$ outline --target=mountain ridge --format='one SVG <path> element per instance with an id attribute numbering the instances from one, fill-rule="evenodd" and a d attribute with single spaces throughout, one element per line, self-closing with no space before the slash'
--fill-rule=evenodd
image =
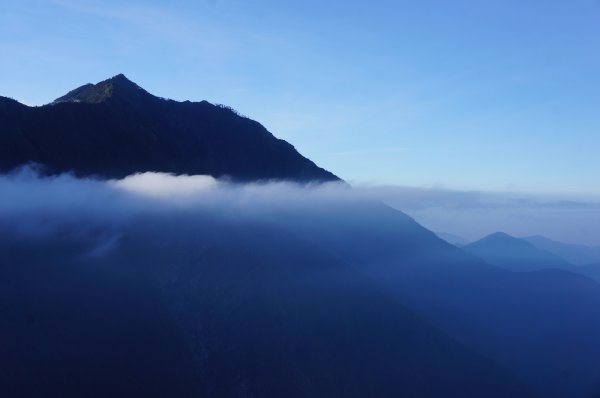
<path id="1" fill-rule="evenodd" d="M 540 235 L 523 237 L 522 239 L 529 242 L 538 248 L 557 255 L 563 258 L 574 265 L 586 265 L 594 263 L 600 263 L 600 247 L 573 244 L 557 241 Z"/>

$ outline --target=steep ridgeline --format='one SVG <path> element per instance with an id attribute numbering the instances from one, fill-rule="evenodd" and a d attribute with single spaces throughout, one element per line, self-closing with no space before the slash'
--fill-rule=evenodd
<path id="1" fill-rule="evenodd" d="M 600 263 L 594 263 L 596 264 L 591 264 L 579 266 L 576 271 L 577 272 L 583 275 L 585 275 L 599 282 L 600 282 Z"/>
<path id="2" fill-rule="evenodd" d="M 317 166 L 313 162 L 299 154 L 291 144 L 275 137 L 257 122 L 241 116 L 231 109 L 206 102 L 178 102 L 153 96 L 121 74 L 97 84 L 87 84 L 72 91 L 47 106 L 29 107 L 7 98 L 0 97 L 0 172 L 5 172 L 30 162 L 43 165 L 47 173 L 73 172 L 78 175 L 118 178 L 138 172 L 157 171 L 181 174 L 203 174 L 243 181 L 274 179 L 304 182 L 340 180 L 335 175 Z"/>
<path id="3" fill-rule="evenodd" d="M 468 244 L 468 240 L 458 235 L 450 233 L 440 232 L 435 232 L 436 235 L 441 239 L 453 245 L 458 247 L 462 247 Z"/>

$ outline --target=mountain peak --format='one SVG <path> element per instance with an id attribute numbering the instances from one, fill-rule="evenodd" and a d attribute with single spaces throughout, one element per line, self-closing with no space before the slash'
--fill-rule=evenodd
<path id="1" fill-rule="evenodd" d="M 500 231 L 489 234 L 482 239 L 505 240 L 511 240 L 513 241 L 518 239 L 504 232 Z"/>
<path id="2" fill-rule="evenodd" d="M 134 89 L 141 90 L 145 92 L 141 87 L 134 82 L 127 78 L 124 74 L 121 73 L 99 83 L 97 84 L 109 84 L 116 88 L 121 89 Z"/>
<path id="3" fill-rule="evenodd" d="M 88 83 L 69 92 L 65 95 L 55 100 L 53 103 L 72 102 L 95 103 L 101 103 L 113 98 L 130 99 L 144 97 L 154 97 L 131 80 L 130 80 L 123 74 L 119 74 L 95 84 Z"/>
<path id="4" fill-rule="evenodd" d="M 485 237 L 464 247 L 465 250 L 482 258 L 489 263 L 497 266 L 515 271 L 530 271 L 551 268 L 567 269 L 572 268 L 570 264 L 560 257 L 540 249 L 536 247 L 528 241 L 514 237 L 502 232 L 496 232 Z"/>
<path id="5" fill-rule="evenodd" d="M 122 178 L 128 175 L 148 171 L 182 174 L 203 174 L 240 181 L 283 180 L 302 182 L 317 181 L 339 181 L 338 177 L 303 156 L 288 142 L 278 139 L 259 123 L 221 106 L 216 106 L 207 102 L 181 102 L 169 100 L 150 94 L 121 74 L 94 84 L 88 83 L 57 99 L 54 103 L 45 106 L 19 109 L 18 103 L 0 99 L 0 172 L 11 170 L 23 164 L 34 163 L 43 164 L 48 174 L 71 172 L 81 176 L 93 176 L 103 178 Z"/>
<path id="6" fill-rule="evenodd" d="M 471 243 L 469 246 L 486 245 L 500 245 L 506 247 L 533 248 L 533 245 L 526 241 L 515 237 L 508 234 L 504 232 L 495 232 L 484 237 L 477 241 Z"/>
<path id="7" fill-rule="evenodd" d="M 120 73 L 116 75 L 109 79 L 108 80 L 118 81 L 122 81 L 135 84 L 126 77 L 123 73 Z"/>

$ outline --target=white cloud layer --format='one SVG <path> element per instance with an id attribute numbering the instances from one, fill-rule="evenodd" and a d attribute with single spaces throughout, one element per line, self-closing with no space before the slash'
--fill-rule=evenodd
<path id="1" fill-rule="evenodd" d="M 239 184 L 217 180 L 209 176 L 175 176 L 163 173 L 146 173 L 130 176 L 120 180 L 102 181 L 78 178 L 68 175 L 41 177 L 28 168 L 16 173 L 0 176 L 0 224 L 10 224 L 26 230 L 45 231 L 58 220 L 65 223 L 89 220 L 90 225 L 105 224 L 115 225 L 145 214 L 178 210 L 241 215 L 245 217 L 262 217 L 275 209 L 297 208 L 304 206 L 335 205 L 346 201 L 369 200 L 381 201 L 408 214 L 426 227 L 435 231 L 453 233 L 469 239 L 476 239 L 486 234 L 501 230 L 516 236 L 543 235 L 562 241 L 600 246 L 600 200 L 567 200 L 548 197 L 533 197 L 528 195 L 455 191 L 444 189 L 429 189 L 393 186 L 356 186 L 352 188 L 342 183 L 304 185 L 282 182 Z"/>

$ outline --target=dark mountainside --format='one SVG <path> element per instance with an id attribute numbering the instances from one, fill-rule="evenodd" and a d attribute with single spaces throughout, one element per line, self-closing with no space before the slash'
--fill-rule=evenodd
<path id="1" fill-rule="evenodd" d="M 530 271 L 551 268 L 573 270 L 574 266 L 555 254 L 542 250 L 525 240 L 513 237 L 502 232 L 498 232 L 487 236 L 477 241 L 464 246 L 463 250 L 471 253 L 481 258 L 491 264 L 514 271 Z"/>
<path id="2" fill-rule="evenodd" d="M 529 397 L 523 386 L 498 365 L 458 344 L 401 305 L 352 266 L 268 222 L 224 220 L 210 215 L 194 215 L 183 213 L 165 218 L 151 214 L 118 231 L 115 248 L 98 253 L 116 235 L 109 227 L 89 230 L 83 222 L 61 226 L 53 238 L 25 237 L 8 228 L 0 228 L 0 338 L 0 357 L 5 365 L 0 371 L 1 396 L 11 397 L 241 397 Z"/>
<path id="3" fill-rule="evenodd" d="M 600 247 L 592 247 L 588 246 L 571 244 L 555 241 L 542 236 L 531 236 L 522 238 L 540 249 L 554 254 L 563 258 L 567 261 L 575 265 L 586 265 L 594 263 L 600 263 Z"/>
<path id="4" fill-rule="evenodd" d="M 243 181 L 274 179 L 300 181 L 330 181 L 339 179 L 301 155 L 288 142 L 276 138 L 257 122 L 241 116 L 231 109 L 206 102 L 178 102 L 153 96 L 121 74 L 95 85 L 87 84 L 68 93 L 51 104 L 39 107 L 28 107 L 8 98 L 0 97 L 0 172 L 5 172 L 30 162 L 43 164 L 47 173 L 75 172 L 76 175 L 120 178 L 137 172 L 158 171 L 180 174 L 203 174 Z"/>

